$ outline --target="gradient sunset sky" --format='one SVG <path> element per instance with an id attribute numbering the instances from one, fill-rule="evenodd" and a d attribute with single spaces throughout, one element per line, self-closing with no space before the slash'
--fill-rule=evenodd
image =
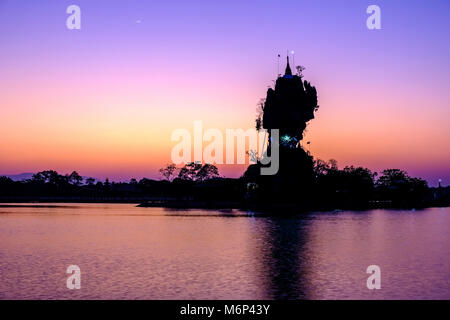
<path id="1" fill-rule="evenodd" d="M 285 55 L 287 49 L 295 51 L 295 63 L 306 66 L 305 78 L 317 87 L 320 107 L 315 119 L 309 123 L 305 140 L 311 142 L 310 151 L 316 157 L 337 160 L 340 167 L 352 164 L 377 171 L 387 168 L 405 168 L 411 175 L 426 178 L 432 186 L 441 178 L 444 185 L 450 185 L 450 1 L 315 0 L 311 1 L 129 1 L 46 0 L 34 1 L 0 0 L 0 174 L 13 174 L 53 169 L 64 174 L 76 170 L 84 176 L 115 180 L 159 176 L 157 169 L 170 162 L 170 150 L 176 143 L 170 140 L 171 132 L 179 127 L 192 130 L 193 120 L 202 120 L 205 128 L 253 128 L 257 104 L 277 76 L 277 54 Z M 80 5 L 82 14 L 82 30 L 68 30 L 66 8 L 72 4 Z M 366 9 L 371 3 L 381 6 L 382 30 L 368 30 Z M 220 169 L 222 174 L 236 177 L 243 173 L 243 166 L 228 166 Z"/>

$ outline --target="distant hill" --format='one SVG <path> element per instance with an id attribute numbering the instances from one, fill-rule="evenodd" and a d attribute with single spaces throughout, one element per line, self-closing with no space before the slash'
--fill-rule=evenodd
<path id="1" fill-rule="evenodd" d="M 10 175 L 4 175 L 0 174 L 0 176 L 5 176 L 10 178 L 14 181 L 20 181 L 28 179 L 31 179 L 34 173 L 20 173 L 22 174 Z"/>
<path id="2" fill-rule="evenodd" d="M 5 176 L 10 178 L 14 181 L 21 181 L 29 179 L 31 179 L 34 174 L 35 173 L 22 173 L 20 174 L 12 175 L 4 174 L 0 174 L 0 176 Z M 89 177 L 82 176 L 83 180 L 87 179 Z M 101 181 L 95 178 L 94 177 L 96 183 L 98 181 Z"/>

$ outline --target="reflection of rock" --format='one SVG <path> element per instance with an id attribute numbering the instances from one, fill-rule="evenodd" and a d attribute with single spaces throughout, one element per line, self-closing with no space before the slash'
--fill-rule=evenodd
<path id="1" fill-rule="evenodd" d="M 302 198 L 306 198 L 313 179 L 313 159 L 300 145 L 307 122 L 314 119 L 314 113 L 318 108 L 317 93 L 315 87 L 311 86 L 307 81 L 303 81 L 302 76 L 292 74 L 288 58 L 285 75 L 277 79 L 274 89 L 268 89 L 262 116 L 257 123 L 262 122 L 263 129 L 280 129 L 280 165 L 278 173 L 274 176 L 260 176 L 259 171 L 260 163 L 249 167 L 244 177 L 261 185 L 258 189 L 259 198 L 269 202 L 279 201 L 302 202 Z M 269 154 L 271 137 L 269 134 Z"/>
<path id="2" fill-rule="evenodd" d="M 306 246 L 308 239 L 308 228 L 305 227 L 307 223 L 305 220 L 299 220 L 298 216 L 293 217 L 268 217 L 258 222 L 258 236 L 262 239 L 256 242 L 255 255 L 255 260 L 258 262 L 256 266 L 261 278 L 263 279 L 262 283 L 265 289 L 265 298 L 278 300 L 287 299 L 306 299 L 310 298 L 310 288 L 307 280 L 311 262 L 307 259 L 306 250 Z"/>

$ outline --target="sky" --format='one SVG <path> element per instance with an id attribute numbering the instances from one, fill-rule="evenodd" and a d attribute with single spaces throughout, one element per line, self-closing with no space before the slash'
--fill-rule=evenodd
<path id="1" fill-rule="evenodd" d="M 320 109 L 308 125 L 305 141 L 310 141 L 309 150 L 316 158 L 337 160 L 340 168 L 349 165 L 362 166 L 378 171 L 388 168 L 402 168 L 411 175 L 427 179 L 430 185 L 436 185 L 439 178 L 448 186 L 450 179 L 450 0 L 421 1 L 344 0 L 284 1 L 228 1 L 47 0 L 31 1 L 0 0 L 0 174 L 14 174 L 52 169 L 64 174 L 75 170 L 84 176 L 115 180 L 146 177 L 159 178 L 158 169 L 171 161 L 171 151 L 175 144 L 170 138 L 174 129 L 185 128 L 192 131 L 194 120 L 202 120 L 204 128 L 233 129 L 254 127 L 257 104 L 277 77 L 277 54 L 285 55 L 287 50 L 295 50 L 295 64 L 305 65 L 304 78 L 317 87 Z M 367 7 L 376 3 L 381 9 L 381 30 L 370 30 L 366 27 Z M 81 7 L 81 30 L 68 30 L 66 8 L 73 3 Z M 243 173 L 245 165 L 230 165 L 219 168 L 224 176 L 237 177 Z"/>

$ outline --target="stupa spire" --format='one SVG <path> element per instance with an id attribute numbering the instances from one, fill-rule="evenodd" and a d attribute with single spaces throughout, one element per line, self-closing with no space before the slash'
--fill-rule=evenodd
<path id="1" fill-rule="evenodd" d="M 289 56 L 287 56 L 287 63 L 285 72 L 285 76 L 292 76 L 292 71 L 290 67 L 289 60 Z"/>

